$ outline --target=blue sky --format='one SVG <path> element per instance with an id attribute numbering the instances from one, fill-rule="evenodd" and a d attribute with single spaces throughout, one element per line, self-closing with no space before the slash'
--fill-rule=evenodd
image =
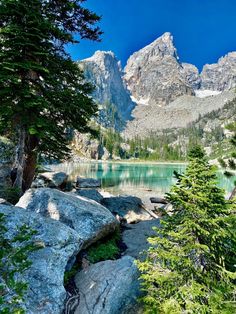
<path id="1" fill-rule="evenodd" d="M 74 60 L 82 59 L 90 56 L 97 50 L 110 50 L 114 51 L 118 59 L 122 61 L 122 65 L 124 66 L 129 56 L 134 52 L 142 48 L 167 31 L 173 33 L 175 44 L 181 61 L 195 64 L 200 70 L 204 64 L 217 62 L 218 58 L 231 51 L 236 51 L 236 0 L 115 0 L 88 0 L 84 4 L 84 6 L 103 16 L 100 26 L 104 33 L 102 36 L 102 43 L 96 43 L 84 40 L 79 44 L 68 48 Z"/>

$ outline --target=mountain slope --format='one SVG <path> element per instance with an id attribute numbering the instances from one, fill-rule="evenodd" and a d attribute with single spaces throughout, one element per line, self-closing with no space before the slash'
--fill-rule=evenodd
<path id="1" fill-rule="evenodd" d="M 218 95 L 202 98 L 186 95 L 180 97 L 165 107 L 151 106 L 137 106 L 133 112 L 134 119 L 128 122 L 124 135 L 127 138 L 131 138 L 137 136 L 147 136 L 151 133 L 161 130 L 175 128 L 184 128 L 189 124 L 199 119 L 199 117 L 218 109 L 222 108 L 226 103 L 234 99 L 235 95 L 234 91 L 227 91 Z"/>

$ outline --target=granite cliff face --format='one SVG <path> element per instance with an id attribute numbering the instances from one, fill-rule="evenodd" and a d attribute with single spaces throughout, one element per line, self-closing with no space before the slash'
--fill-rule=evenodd
<path id="1" fill-rule="evenodd" d="M 93 83 L 96 87 L 94 94 L 95 100 L 100 104 L 113 104 L 118 113 L 116 117 L 120 115 L 126 123 L 124 134 L 129 137 L 136 135 L 146 136 L 150 132 L 154 132 L 161 129 L 175 127 L 179 128 L 184 127 L 189 123 L 195 121 L 199 116 L 223 107 L 228 100 L 232 100 L 234 93 L 230 91 L 236 87 L 236 52 L 232 52 L 219 59 L 218 63 L 209 65 L 205 65 L 201 74 L 194 65 L 180 62 L 173 41 L 173 36 L 169 33 L 165 33 L 151 44 L 136 52 L 130 57 L 123 72 L 120 65 L 113 52 L 106 52 L 98 51 L 90 58 L 82 61 L 82 65 L 84 69 L 87 79 Z M 107 121 L 111 119 L 103 108 L 100 114 L 102 121 Z"/>
<path id="2" fill-rule="evenodd" d="M 200 76 L 201 76 L 201 89 L 206 90 L 223 91 L 232 89 L 236 87 L 236 52 L 232 52 L 218 60 L 218 63 L 214 64 L 208 64 L 203 67 L 203 70 Z"/>
<path id="3" fill-rule="evenodd" d="M 170 33 L 166 33 L 146 47 L 135 53 L 129 58 L 127 65 L 125 68 L 125 74 L 124 78 L 131 93 L 134 99 L 138 104 L 151 105 L 157 105 L 161 106 L 169 103 L 182 95 L 192 95 L 195 93 L 187 80 L 182 66 L 178 59 L 176 48 L 174 46 L 173 41 L 173 37 Z"/>
<path id="4" fill-rule="evenodd" d="M 85 77 L 95 86 L 95 90 L 93 96 L 98 103 L 102 105 L 106 104 L 113 105 L 121 117 L 126 120 L 130 118 L 131 111 L 134 107 L 134 104 L 131 99 L 130 94 L 125 85 L 122 79 L 122 72 L 121 68 L 120 63 L 116 58 L 113 52 L 98 51 L 90 58 L 86 59 L 81 62 L 81 65 L 84 71 Z"/>

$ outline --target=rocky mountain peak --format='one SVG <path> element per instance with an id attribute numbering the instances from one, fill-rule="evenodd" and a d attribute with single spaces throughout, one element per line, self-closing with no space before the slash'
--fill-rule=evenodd
<path id="1" fill-rule="evenodd" d="M 178 58 L 177 55 L 177 51 L 174 45 L 173 39 L 173 35 L 171 33 L 167 32 L 160 37 L 153 42 L 153 43 L 146 47 L 147 49 L 149 48 L 153 48 L 158 55 L 162 56 L 169 55 Z"/>
<path id="2" fill-rule="evenodd" d="M 125 68 L 125 74 L 124 78 L 130 91 L 135 101 L 139 104 L 157 105 L 161 106 L 167 104 L 175 99 L 179 96 L 187 94 L 191 95 L 193 94 L 193 90 L 183 73 L 182 67 L 178 60 L 177 50 L 176 49 L 173 42 L 173 36 L 169 33 L 165 33 L 149 45 L 132 55 L 129 59 Z"/>

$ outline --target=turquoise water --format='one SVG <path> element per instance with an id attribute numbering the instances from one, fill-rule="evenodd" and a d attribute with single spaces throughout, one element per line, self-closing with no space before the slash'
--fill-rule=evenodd
<path id="1" fill-rule="evenodd" d="M 67 163 L 51 166 L 55 170 L 64 171 L 70 175 L 72 179 L 76 179 L 77 176 L 87 177 L 101 179 L 102 183 L 102 188 L 107 191 L 117 194 L 123 193 L 128 194 L 136 194 L 138 195 L 150 191 L 154 191 L 162 195 L 170 190 L 170 188 L 175 182 L 173 175 L 174 170 L 180 173 L 185 172 L 186 164 L 163 164 L 141 163 L 96 162 L 92 162 L 90 163 Z M 219 186 L 224 187 L 228 193 L 233 189 L 233 178 L 228 179 L 220 171 L 218 174 L 219 182 Z"/>

